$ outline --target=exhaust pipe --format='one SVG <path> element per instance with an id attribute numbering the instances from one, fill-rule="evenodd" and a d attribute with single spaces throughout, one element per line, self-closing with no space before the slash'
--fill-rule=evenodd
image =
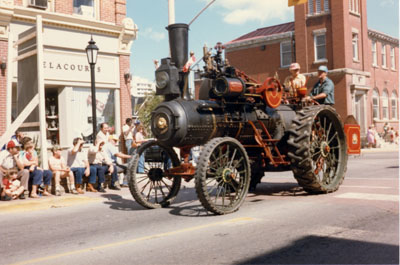
<path id="1" fill-rule="evenodd" d="M 167 28 L 169 35 L 169 41 L 172 63 L 173 61 L 180 72 L 188 60 L 188 35 L 189 25 L 181 23 L 176 24 L 170 24 Z"/>

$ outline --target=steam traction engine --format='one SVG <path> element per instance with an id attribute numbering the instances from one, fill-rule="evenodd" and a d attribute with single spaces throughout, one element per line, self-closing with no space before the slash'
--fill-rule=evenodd
<path id="1" fill-rule="evenodd" d="M 306 103 L 301 98 L 305 96 L 306 88 L 299 88 L 296 96 L 286 97 L 282 87 L 277 79 L 269 78 L 263 83 L 256 82 L 223 60 L 221 44 L 216 46 L 216 54 L 212 56 L 205 47 L 203 60 L 205 64 L 199 100 L 191 100 L 188 91 L 187 74 L 182 71 L 188 56 L 188 26 L 184 24 L 173 24 L 168 27 L 171 51 L 171 58 L 162 59 L 160 67 L 156 70 L 157 94 L 165 96 L 165 100 L 152 112 L 151 129 L 156 139 L 145 143 L 139 149 L 129 165 L 129 185 L 131 193 L 137 202 L 147 208 L 167 207 L 174 200 L 179 191 L 182 178 L 186 181 L 194 179 L 196 192 L 201 203 L 206 209 L 216 214 L 226 214 L 238 210 L 245 198 L 249 189 L 254 189 L 266 171 L 277 170 L 292 170 L 298 183 L 309 193 L 324 193 L 336 191 L 343 180 L 347 164 L 347 151 L 346 138 L 341 120 L 333 108 L 329 106 L 319 105 L 315 102 Z M 202 146 L 196 166 L 190 163 L 190 149 L 195 146 Z M 180 159 L 174 150 L 180 148 Z"/>

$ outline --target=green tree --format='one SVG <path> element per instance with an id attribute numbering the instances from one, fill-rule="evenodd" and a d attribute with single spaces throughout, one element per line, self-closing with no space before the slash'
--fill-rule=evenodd
<path id="1" fill-rule="evenodd" d="M 152 94 L 147 95 L 145 102 L 138 108 L 140 108 L 138 112 L 138 114 L 139 118 L 147 132 L 150 134 L 149 136 L 151 136 L 151 115 L 152 111 L 162 102 L 163 102 L 164 98 L 163 96 L 156 96 L 154 91 Z"/>

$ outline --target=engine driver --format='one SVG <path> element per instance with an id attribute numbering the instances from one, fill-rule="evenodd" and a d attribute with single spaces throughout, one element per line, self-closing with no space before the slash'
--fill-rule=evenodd
<path id="1" fill-rule="evenodd" d="M 335 101 L 334 100 L 334 84 L 331 79 L 327 78 L 328 68 L 325 66 L 320 66 L 318 69 L 318 75 L 319 81 L 316 83 L 311 91 L 310 96 L 306 97 L 307 102 L 308 101 L 314 100 L 316 101 L 320 104 L 329 105 L 334 105 Z"/>
<path id="2" fill-rule="evenodd" d="M 300 73 L 300 65 L 297 63 L 292 63 L 289 68 L 291 75 L 286 77 L 284 81 L 284 86 L 290 97 L 296 97 L 297 95 L 297 89 L 305 86 L 306 80 L 305 76 L 301 74 Z"/>

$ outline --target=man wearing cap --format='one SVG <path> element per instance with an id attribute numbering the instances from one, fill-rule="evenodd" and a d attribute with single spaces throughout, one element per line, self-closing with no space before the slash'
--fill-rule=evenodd
<path id="1" fill-rule="evenodd" d="M 119 138 L 115 135 L 110 135 L 108 143 L 105 144 L 104 149 L 104 150 L 107 155 L 109 159 L 113 161 L 114 170 L 115 174 L 112 174 L 112 178 L 111 189 L 115 189 L 117 190 L 119 189 L 115 184 L 118 179 L 117 173 L 121 173 L 127 169 L 127 166 L 125 165 L 120 164 L 117 162 L 117 158 L 127 159 L 131 159 L 131 155 L 127 155 L 119 151 L 117 147 L 118 142 Z"/>
<path id="2" fill-rule="evenodd" d="M 3 177 L 9 170 L 14 169 L 18 170 L 18 178 L 21 182 L 21 187 L 22 185 L 26 191 L 28 187 L 29 175 L 29 170 L 25 169 L 23 164 L 19 158 L 19 154 L 20 144 L 14 139 L 7 143 L 7 150 L 0 151 L 0 191 L 3 185 Z M 21 199 L 25 199 L 24 192 L 18 197 Z"/>
<path id="3" fill-rule="evenodd" d="M 317 101 L 319 104 L 330 105 L 334 105 L 335 101 L 334 100 L 334 84 L 331 79 L 327 78 L 328 68 L 325 66 L 320 66 L 318 69 L 318 76 L 319 80 L 314 86 L 310 94 L 311 95 L 306 98 L 307 101 L 313 100 Z"/>
<path id="4" fill-rule="evenodd" d="M 284 82 L 284 86 L 288 91 L 288 92 L 291 97 L 295 97 L 297 94 L 297 89 L 305 86 L 306 80 L 305 76 L 301 74 L 300 73 L 300 65 L 297 63 L 292 63 L 289 68 L 291 75 L 286 77 L 285 81 Z"/>

